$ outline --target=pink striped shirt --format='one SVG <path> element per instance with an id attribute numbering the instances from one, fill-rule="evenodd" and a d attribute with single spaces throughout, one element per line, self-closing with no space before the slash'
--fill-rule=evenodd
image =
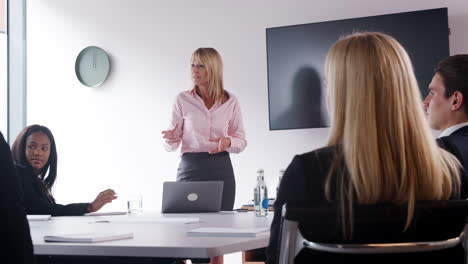
<path id="1" fill-rule="evenodd" d="M 209 138 L 229 137 L 232 145 L 225 150 L 231 153 L 239 153 L 243 151 L 247 145 L 240 108 L 237 99 L 233 94 L 229 93 L 229 99 L 222 104 L 216 103 L 208 110 L 205 105 L 203 99 L 193 90 L 181 92 L 177 97 L 173 106 L 170 130 L 177 126 L 175 134 L 180 140 L 174 143 L 165 143 L 164 146 L 167 151 L 175 151 L 181 144 L 181 154 L 188 152 L 208 152 L 218 146 L 218 142 L 210 142 Z"/>

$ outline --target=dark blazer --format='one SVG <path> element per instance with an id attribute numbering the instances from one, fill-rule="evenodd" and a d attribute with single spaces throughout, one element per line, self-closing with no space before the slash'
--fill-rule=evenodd
<path id="1" fill-rule="evenodd" d="M 461 192 L 463 197 L 467 197 L 468 190 L 466 190 L 468 185 L 468 125 L 453 132 L 451 135 L 443 137 L 437 139 L 438 145 L 453 154 L 460 162 L 463 168 L 462 175 L 462 188 Z"/>
<path id="2" fill-rule="evenodd" d="M 20 183 L 16 174 L 13 163 L 9 145 L 5 141 L 2 134 L 0 132 L 0 231 L 0 263 L 33 263 L 33 249 L 28 221 L 27 221 L 22 199 Z"/>
<path id="3" fill-rule="evenodd" d="M 266 251 L 267 255 L 267 263 L 272 264 L 276 264 L 279 257 L 280 247 L 279 239 L 281 230 L 280 229 L 281 213 L 282 207 L 285 203 L 292 204 L 299 206 L 307 207 L 314 204 L 326 203 L 324 188 L 326 176 L 337 151 L 337 147 L 327 147 L 303 154 L 295 156 L 283 175 L 274 205 L 274 217 L 271 226 L 270 241 Z"/>
<path id="4" fill-rule="evenodd" d="M 276 264 L 279 257 L 280 249 L 279 239 L 281 230 L 281 213 L 282 207 L 285 203 L 300 207 L 311 207 L 315 205 L 323 205 L 329 203 L 325 198 L 325 180 L 331 166 L 335 159 L 337 153 L 341 151 L 339 146 L 332 146 L 323 148 L 304 154 L 295 156 L 285 172 L 280 185 L 274 207 L 274 216 L 271 227 L 270 241 L 266 251 L 267 255 L 267 263 L 272 264 Z M 311 259 L 305 260 L 311 256 L 315 263 L 382 263 L 382 256 L 378 256 L 377 260 L 368 255 L 365 257 L 357 255 L 341 255 L 317 252 L 304 251 L 296 259 L 296 263 L 310 263 Z M 445 260 L 446 255 L 439 253 L 434 253 L 424 253 L 424 261 L 420 263 L 436 263 L 436 261 Z M 336 201 L 337 187 L 336 177 L 332 177 L 330 184 L 331 199 Z M 415 253 L 408 253 L 407 258 L 421 260 L 422 256 Z M 391 257 L 399 257 L 390 255 L 383 258 L 392 263 L 399 262 Z M 459 249 L 452 255 L 460 256 Z M 463 250 L 461 250 L 461 256 L 463 256 Z M 340 169 L 345 167 L 341 164 Z"/>
<path id="5" fill-rule="evenodd" d="M 49 214 L 55 216 L 65 216 L 82 215 L 88 212 L 87 210 L 89 203 L 77 203 L 65 205 L 57 204 L 51 196 L 49 197 L 46 189 L 44 185 L 37 175 L 33 171 L 32 166 L 25 166 L 17 165 L 16 167 L 18 175 L 22 181 L 22 183 L 24 194 L 24 203 L 27 214 Z"/>

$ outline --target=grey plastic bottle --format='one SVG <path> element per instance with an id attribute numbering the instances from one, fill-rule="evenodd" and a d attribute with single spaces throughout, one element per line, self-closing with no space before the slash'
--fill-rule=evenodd
<path id="1" fill-rule="evenodd" d="M 283 176 L 285 171 L 284 169 L 280 169 L 279 174 L 278 183 L 277 181 L 276 190 L 276 198 L 277 196 L 281 182 Z"/>

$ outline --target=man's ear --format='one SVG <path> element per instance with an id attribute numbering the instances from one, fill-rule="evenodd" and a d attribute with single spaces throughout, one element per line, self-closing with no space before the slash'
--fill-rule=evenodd
<path id="1" fill-rule="evenodd" d="M 452 107 L 451 105 L 452 111 L 456 111 L 463 107 L 464 101 L 464 99 L 463 94 L 459 91 L 455 91 L 453 95 L 452 96 Z"/>

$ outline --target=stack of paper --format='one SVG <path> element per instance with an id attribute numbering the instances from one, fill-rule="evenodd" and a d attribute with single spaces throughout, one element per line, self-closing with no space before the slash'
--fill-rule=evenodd
<path id="1" fill-rule="evenodd" d="M 80 233 L 76 234 L 70 234 L 60 235 L 44 236 L 44 241 L 49 242 L 65 242 L 86 243 L 90 243 L 108 241 L 125 239 L 129 239 L 133 238 L 133 233 Z"/>
<path id="2" fill-rule="evenodd" d="M 259 234 L 261 234 L 269 231 L 269 228 L 237 228 L 217 227 L 203 227 L 194 229 L 187 232 L 188 235 L 193 236 L 206 236 L 227 237 L 255 237 Z"/>

